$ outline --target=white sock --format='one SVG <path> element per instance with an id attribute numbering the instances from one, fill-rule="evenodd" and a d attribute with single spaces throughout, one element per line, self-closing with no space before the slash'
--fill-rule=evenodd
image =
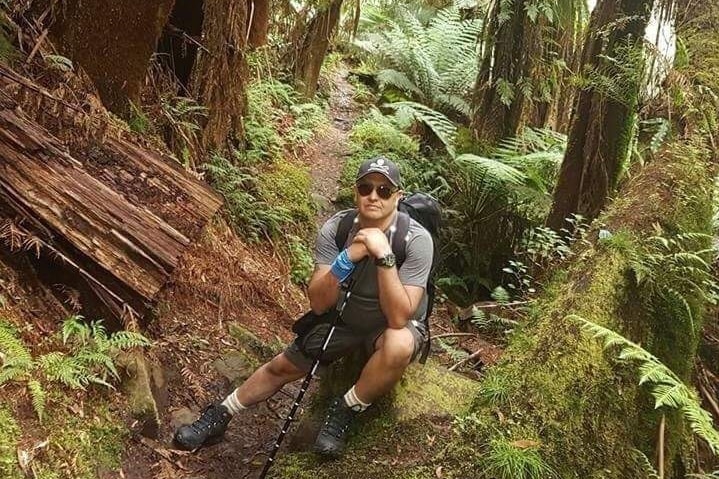
<path id="1" fill-rule="evenodd" d="M 246 409 L 246 406 L 242 405 L 240 401 L 238 400 L 236 390 L 226 397 L 226 399 L 221 404 L 227 408 L 229 413 L 234 416 L 234 415 L 243 410 Z"/>
<path id="2" fill-rule="evenodd" d="M 355 385 L 344 395 L 344 400 L 347 406 L 357 412 L 361 412 L 367 409 L 371 404 L 363 402 L 357 395 L 355 391 Z"/>

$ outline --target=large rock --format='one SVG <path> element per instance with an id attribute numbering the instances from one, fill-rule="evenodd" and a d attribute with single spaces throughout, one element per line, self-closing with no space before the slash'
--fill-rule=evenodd
<path id="1" fill-rule="evenodd" d="M 466 413 L 478 391 L 479 383 L 460 375 L 450 372 L 429 362 L 425 365 L 412 365 L 389 397 L 380 401 L 358 418 L 352 429 L 347 452 L 342 459 L 327 463 L 310 451 L 324 413 L 330 390 L 345 389 L 336 378 L 327 378 L 332 384 L 323 386 L 323 391 L 315 400 L 290 440 L 290 451 L 280 452 L 278 461 L 270 475 L 275 478 L 311 479 L 336 478 L 399 478 L 442 477 L 442 456 L 434 454 L 450 444 L 451 435 L 450 423 L 456 415 Z"/>

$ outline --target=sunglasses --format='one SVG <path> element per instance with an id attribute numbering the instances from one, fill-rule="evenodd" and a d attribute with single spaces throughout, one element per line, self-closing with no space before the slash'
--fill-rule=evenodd
<path id="1" fill-rule="evenodd" d="M 369 196 L 372 192 L 376 190 L 377 194 L 381 199 L 386 200 L 390 198 L 394 193 L 398 191 L 398 188 L 392 187 L 386 184 L 374 185 L 370 183 L 358 183 L 356 186 L 358 194 L 364 197 Z"/>

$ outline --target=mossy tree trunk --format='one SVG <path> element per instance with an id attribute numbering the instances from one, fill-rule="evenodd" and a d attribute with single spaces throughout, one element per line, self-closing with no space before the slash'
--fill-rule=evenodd
<path id="1" fill-rule="evenodd" d="M 332 0 L 329 4 L 317 12 L 308 25 L 300 42 L 300 46 L 294 58 L 294 76 L 299 91 L 307 98 L 313 98 L 317 88 L 321 67 L 327 52 L 330 42 L 339 22 L 342 0 Z"/>
<path id="2" fill-rule="evenodd" d="M 203 132 L 203 146 L 209 151 L 225 152 L 244 146 L 244 129 L 243 116 L 246 110 L 246 87 L 247 67 L 245 54 L 246 42 L 247 5 L 245 1 L 224 0 L 204 0 L 203 45 L 206 50 L 201 50 L 198 55 L 195 72 L 193 73 L 194 89 L 201 104 L 207 107 L 207 119 Z"/>
<path id="3" fill-rule="evenodd" d="M 252 49 L 263 46 L 267 43 L 268 32 L 269 28 L 270 6 L 269 0 L 247 0 L 248 24 L 247 23 L 248 35 L 248 47 Z"/>
<path id="4" fill-rule="evenodd" d="M 598 72 L 619 85 L 620 95 L 610 95 L 590 78 L 589 83 L 579 94 L 573 111 L 568 146 L 554 193 L 553 206 L 547 220 L 547 225 L 556 230 L 566 227 L 565 219 L 574 214 L 580 214 L 589 220 L 596 218 L 604 206 L 608 196 L 615 187 L 631 141 L 641 75 L 629 78 L 623 64 L 618 65 L 607 58 L 617 58 L 620 63 L 626 62 L 631 55 L 629 48 L 641 49 L 644 34 L 653 6 L 654 0 L 601 0 L 592 14 L 589 31 L 583 49 L 581 70 L 586 73 L 590 71 Z"/>
<path id="5" fill-rule="evenodd" d="M 116 0 L 111 2 L 100 0 L 67 0 L 59 10 L 57 21 L 52 28 L 52 34 L 57 40 L 63 54 L 82 67 L 94 82 L 106 107 L 119 115 L 128 114 L 130 102 L 139 103 L 140 92 L 147 73 L 149 62 L 172 8 L 174 0 Z"/>
<path id="6" fill-rule="evenodd" d="M 532 20 L 525 10 L 529 2 L 525 0 L 516 0 L 512 2 L 495 2 L 484 37 L 484 53 L 480 61 L 480 68 L 474 93 L 474 109 L 472 121 L 472 128 L 475 136 L 480 143 L 491 146 L 497 143 L 500 139 L 514 135 L 522 123 L 526 107 L 529 103 L 527 89 L 532 83 L 533 70 L 542 50 L 542 37 L 541 33 L 543 20 L 539 17 Z"/>

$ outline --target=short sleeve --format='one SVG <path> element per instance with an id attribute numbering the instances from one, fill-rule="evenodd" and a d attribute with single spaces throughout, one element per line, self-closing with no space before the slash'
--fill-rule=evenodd
<path id="1" fill-rule="evenodd" d="M 315 243 L 314 258 L 316 265 L 330 265 L 340 252 L 336 246 L 335 237 L 339 223 L 343 215 L 341 211 L 333 216 L 324 223 L 319 232 Z"/>
<path id="2" fill-rule="evenodd" d="M 434 252 L 432 239 L 429 233 L 423 228 L 418 228 L 407 243 L 406 259 L 398 271 L 400 282 L 404 285 L 418 286 L 425 288 L 430 274 Z"/>

